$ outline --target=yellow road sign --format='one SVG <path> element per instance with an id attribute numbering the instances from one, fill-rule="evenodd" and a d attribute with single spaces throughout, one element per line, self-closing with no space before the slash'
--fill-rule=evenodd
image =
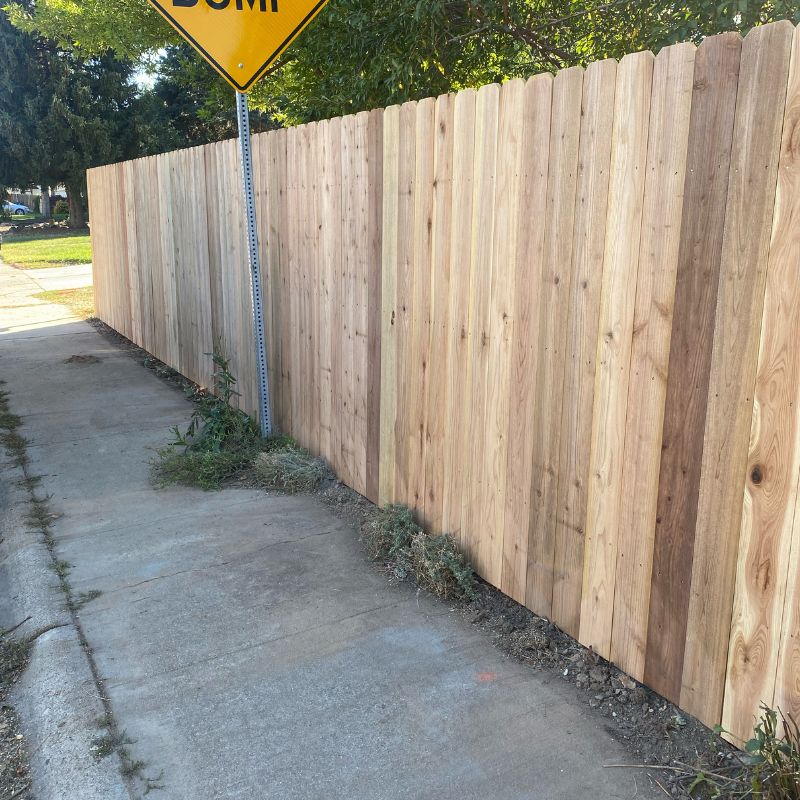
<path id="1" fill-rule="evenodd" d="M 148 0 L 206 60 L 239 92 L 246 92 L 252 85 L 280 55 L 324 6 L 327 0 Z"/>

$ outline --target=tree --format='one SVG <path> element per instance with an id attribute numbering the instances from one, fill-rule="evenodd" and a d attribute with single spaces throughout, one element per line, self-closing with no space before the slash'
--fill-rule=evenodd
<path id="1" fill-rule="evenodd" d="M 253 104 L 285 122 L 299 122 L 381 106 L 465 87 L 550 70 L 646 48 L 656 50 L 675 41 L 694 40 L 725 30 L 747 30 L 752 26 L 784 17 L 800 21 L 799 0 L 693 0 L 681 4 L 652 0 L 379 0 L 331 0 L 327 8 L 273 67 L 268 79 L 259 83 L 253 93 Z M 101 52 L 109 47 L 125 57 L 137 58 L 177 42 L 177 35 L 145 0 L 86 0 L 80 4 L 63 0 L 38 0 L 34 12 L 16 11 L 15 22 L 58 39 L 61 44 L 85 52 Z M 210 103 L 226 109 L 231 101 L 215 90 Z"/>
<path id="2" fill-rule="evenodd" d="M 75 227 L 85 226 L 85 170 L 90 167 L 164 149 L 164 144 L 176 146 L 181 143 L 178 137 L 169 138 L 170 129 L 157 121 L 158 109 L 143 102 L 131 80 L 132 66 L 107 53 L 81 58 L 75 52 L 61 49 L 57 44 L 14 28 L 4 12 L 0 12 L 0 61 L 10 67 L 0 72 L 0 185 L 25 187 L 38 184 L 44 186 L 62 184 L 66 185 L 70 208 L 70 224 Z"/>
<path id="3" fill-rule="evenodd" d="M 233 100 L 233 89 L 203 61 L 196 58 L 192 49 L 186 44 L 168 46 L 157 62 L 153 87 L 142 98 L 158 104 L 181 146 L 201 144 L 234 137 L 238 134 L 236 115 Z M 250 121 L 253 132 L 260 132 L 276 126 L 269 114 L 262 114 L 257 109 L 252 112 Z"/>

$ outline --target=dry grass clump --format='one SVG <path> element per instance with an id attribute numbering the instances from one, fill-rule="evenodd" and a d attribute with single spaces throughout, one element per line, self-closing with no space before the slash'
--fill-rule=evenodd
<path id="1" fill-rule="evenodd" d="M 253 468 L 257 481 L 265 488 L 272 488 L 289 493 L 314 492 L 328 475 L 329 471 L 326 462 L 322 459 L 313 457 L 306 451 L 289 443 L 283 447 L 260 453 L 254 461 Z"/>
<path id="2" fill-rule="evenodd" d="M 411 578 L 420 586 L 443 598 L 472 598 L 475 593 L 475 579 L 474 572 L 452 536 L 448 534 L 430 535 L 414 522 L 411 510 L 403 505 L 390 505 L 382 509 L 376 509 L 367 519 L 362 528 L 362 536 L 371 559 L 385 562 L 400 579 Z"/>

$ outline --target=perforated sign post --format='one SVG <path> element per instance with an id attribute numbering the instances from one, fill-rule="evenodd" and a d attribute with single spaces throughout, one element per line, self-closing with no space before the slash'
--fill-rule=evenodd
<path id="1" fill-rule="evenodd" d="M 246 211 L 249 260 L 259 383 L 260 427 L 262 436 L 270 436 L 272 429 L 266 351 L 265 328 L 253 186 L 251 143 L 247 92 L 326 4 L 327 0 L 148 0 L 235 90 L 244 198 Z"/>

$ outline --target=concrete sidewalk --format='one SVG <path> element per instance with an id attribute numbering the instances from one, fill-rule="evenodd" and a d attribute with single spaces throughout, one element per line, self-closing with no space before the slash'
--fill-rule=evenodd
<path id="1" fill-rule="evenodd" d="M 30 441 L 31 472 L 43 477 L 42 490 L 52 495 L 57 556 L 70 563 L 74 592 L 103 592 L 80 611 L 80 622 L 117 723 L 132 739 L 131 753 L 164 788 L 149 795 L 179 800 L 238 798 L 249 800 L 535 800 L 656 797 L 644 776 L 602 766 L 631 760 L 596 717 L 578 700 L 573 687 L 503 657 L 483 635 L 443 604 L 404 586 L 392 587 L 365 561 L 355 531 L 312 497 L 287 497 L 234 489 L 213 493 L 187 489 L 152 490 L 148 482 L 148 462 L 174 424 L 186 424 L 191 410 L 184 398 L 84 324 L 65 320 L 63 311 L 25 299 L 40 289 L 26 275 L 0 265 L 0 373 Z M 68 793 L 52 794 L 53 753 L 44 742 L 32 758 L 38 800 L 123 796 L 75 784 Z M 36 601 L 26 597 L 26 564 L 3 544 L 9 596 L 0 597 L 0 626 Z M 64 363 L 71 355 L 94 355 L 99 363 Z M 41 713 L 20 696 L 20 710 Z M 131 798 L 143 788 L 120 783 Z M 36 692 L 26 678 L 20 692 Z"/>
<path id="2" fill-rule="evenodd" d="M 92 263 L 61 266 L 59 267 L 27 270 L 26 275 L 36 283 L 43 291 L 76 289 L 91 286 L 93 282 Z"/>

